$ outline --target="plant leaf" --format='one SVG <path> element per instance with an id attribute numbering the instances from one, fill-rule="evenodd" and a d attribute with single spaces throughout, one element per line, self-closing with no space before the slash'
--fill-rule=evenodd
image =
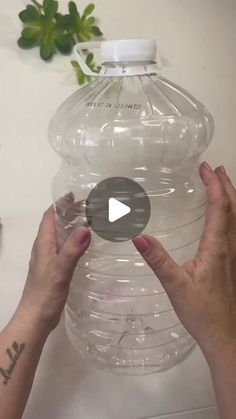
<path id="1" fill-rule="evenodd" d="M 60 15 L 57 19 L 56 23 L 56 27 L 57 27 L 61 29 L 69 29 L 71 24 L 71 17 L 68 13 L 68 15 Z"/>
<path id="2" fill-rule="evenodd" d="M 43 6 L 45 15 L 48 21 L 49 21 L 53 18 L 54 18 L 58 10 L 58 1 L 50 0 L 44 0 Z"/>
<path id="3" fill-rule="evenodd" d="M 71 36 L 67 34 L 63 34 L 65 35 L 60 35 L 55 41 L 55 43 L 59 51 L 63 54 L 69 54 L 71 51 L 73 46 L 73 42 Z"/>
<path id="4" fill-rule="evenodd" d="M 28 14 L 29 18 L 31 18 L 33 20 L 37 20 L 40 16 L 39 10 L 34 6 L 32 5 L 28 5 L 26 8 L 26 10 Z"/>
<path id="5" fill-rule="evenodd" d="M 70 1 L 69 4 L 69 9 L 70 15 L 74 17 L 75 19 L 78 16 L 80 16 L 76 5 L 74 1 Z"/>
<path id="6" fill-rule="evenodd" d="M 90 26 L 94 24 L 95 20 L 95 18 L 94 17 L 90 17 L 87 19 L 86 20 L 85 24 L 86 22 L 86 26 Z"/>
<path id="7" fill-rule="evenodd" d="M 43 0 L 43 6 L 42 4 L 44 12 L 46 13 L 47 10 L 51 5 L 54 1 L 55 0 Z"/>
<path id="8" fill-rule="evenodd" d="M 91 31 L 94 36 L 98 37 L 103 36 L 103 34 L 100 29 L 100 28 L 96 26 L 92 26 Z"/>
<path id="9" fill-rule="evenodd" d="M 40 14 L 38 10 L 35 6 L 31 5 L 28 5 L 25 10 L 21 11 L 18 16 L 23 23 L 27 23 L 41 19 L 40 18 Z"/>
<path id="10" fill-rule="evenodd" d="M 19 47 L 23 49 L 29 49 L 35 46 L 36 42 L 34 39 L 28 39 L 21 37 L 20 37 L 17 42 Z"/>
<path id="11" fill-rule="evenodd" d="M 37 41 L 40 37 L 40 28 L 32 28 L 28 27 L 24 29 L 23 28 L 22 34 L 22 38 L 26 39 L 27 40 L 32 40 Z"/>
<path id="12" fill-rule="evenodd" d="M 86 16 L 86 17 L 91 14 L 92 14 L 95 8 L 95 5 L 92 3 L 91 3 L 85 8 L 84 12 L 84 16 Z"/>
<path id="13" fill-rule="evenodd" d="M 40 55 L 42 59 L 46 61 L 50 59 L 53 55 L 54 51 L 54 45 L 49 38 L 48 40 L 46 36 L 44 36 L 41 41 L 40 44 Z"/>
<path id="14" fill-rule="evenodd" d="M 79 85 L 81 85 L 85 84 L 86 78 L 85 80 L 85 75 L 82 73 L 78 75 L 77 78 Z"/>
<path id="15" fill-rule="evenodd" d="M 80 68 L 79 64 L 76 60 L 72 60 L 71 63 L 72 67 L 73 65 L 74 70 L 78 70 L 76 69 Z"/>
<path id="16" fill-rule="evenodd" d="M 80 39 L 84 40 L 82 41 L 87 41 L 91 40 L 91 36 L 89 32 L 85 31 L 84 32 L 80 34 Z"/>
<path id="17" fill-rule="evenodd" d="M 86 58 L 86 63 L 88 66 L 93 62 L 94 56 L 92 53 L 89 53 Z"/>
<path id="18" fill-rule="evenodd" d="M 19 19 L 24 23 L 29 22 L 27 21 L 31 21 L 31 19 L 30 19 L 28 14 L 26 10 L 21 11 L 18 15 Z"/>
<path id="19" fill-rule="evenodd" d="M 81 85 L 85 84 L 86 80 L 86 77 L 84 73 L 83 73 L 79 64 L 77 61 L 73 60 L 72 62 L 71 60 L 71 63 L 75 72 L 75 73 L 77 80 L 78 84 Z"/>

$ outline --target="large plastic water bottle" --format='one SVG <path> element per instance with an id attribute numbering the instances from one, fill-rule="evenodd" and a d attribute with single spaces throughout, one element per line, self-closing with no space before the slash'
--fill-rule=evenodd
<path id="1" fill-rule="evenodd" d="M 151 204 L 151 216 L 145 232 L 159 239 L 175 260 L 180 263 L 192 258 L 196 251 L 205 221 L 206 195 L 198 170 L 200 156 L 210 143 L 214 127 L 213 119 L 204 106 L 183 89 L 159 75 L 156 45 L 153 40 L 121 40 L 101 43 L 101 52 L 103 60 L 102 70 L 93 82 L 79 90 L 63 103 L 56 113 L 50 125 L 50 143 L 62 159 L 61 167 L 53 182 L 53 191 L 59 240 L 61 245 L 76 226 L 87 224 L 85 209 L 88 195 L 95 186 L 107 178 L 123 176 L 137 182 L 148 194 Z M 135 249 L 131 241 L 119 243 L 107 241 L 93 233 L 91 246 L 78 265 L 72 283 L 66 310 L 66 327 L 70 341 L 79 353 L 103 369 L 118 373 L 143 374 L 164 370 L 184 359 L 194 346 L 194 341 L 181 324 L 174 312 L 169 300 L 160 283 Z M 80 49 L 90 48 L 89 44 L 79 44 L 77 48 L 78 58 L 85 73 L 92 75 L 80 56 Z"/>

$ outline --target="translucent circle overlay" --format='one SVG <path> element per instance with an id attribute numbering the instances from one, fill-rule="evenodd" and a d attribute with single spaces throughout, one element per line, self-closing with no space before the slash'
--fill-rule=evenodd
<path id="1" fill-rule="evenodd" d="M 109 178 L 96 185 L 89 195 L 87 200 L 86 211 L 86 215 L 89 225 L 96 234 L 107 241 L 116 242 L 123 242 L 131 240 L 143 232 L 149 221 L 151 213 L 151 206 L 149 198 L 144 189 L 136 182 L 130 179 L 122 177 L 115 177 L 113 178 Z M 113 222 L 109 222 L 109 202 L 112 198 L 116 200 L 130 208 L 130 213 Z"/>

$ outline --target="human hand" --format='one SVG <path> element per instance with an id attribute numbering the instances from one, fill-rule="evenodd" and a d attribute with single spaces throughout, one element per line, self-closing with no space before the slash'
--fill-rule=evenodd
<path id="1" fill-rule="evenodd" d="M 199 249 L 194 259 L 187 262 L 180 266 L 175 262 L 158 241 L 151 237 L 146 235 L 138 237 L 133 241 L 135 245 L 161 282 L 166 291 L 179 318 L 185 327 L 197 341 L 208 359 L 219 355 L 220 357 L 224 355 L 226 348 L 233 348 L 236 354 L 236 192 L 223 167 L 217 169 L 213 171 L 207 163 L 203 163 L 200 168 L 201 177 L 207 188 L 208 198 L 208 204 L 206 224 L 202 238 L 200 242 Z"/>
<path id="2" fill-rule="evenodd" d="M 90 230 L 84 227 L 80 227 L 71 234 L 60 251 L 58 250 L 54 211 L 52 206 L 45 213 L 39 229 L 38 235 L 33 246 L 28 275 L 26 283 L 20 303 L 15 315 L 18 320 L 31 324 L 34 327 L 40 328 L 47 334 L 56 327 L 59 321 L 67 299 L 71 280 L 76 266 L 80 258 L 86 251 L 90 243 L 91 237 Z"/>

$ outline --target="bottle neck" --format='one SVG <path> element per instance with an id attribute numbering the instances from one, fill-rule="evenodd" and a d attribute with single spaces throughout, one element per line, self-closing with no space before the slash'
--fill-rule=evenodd
<path id="1" fill-rule="evenodd" d="M 158 68 L 157 63 L 153 61 L 132 61 L 126 62 L 128 61 L 123 61 L 121 62 L 106 62 L 102 64 L 102 69 L 100 74 L 104 76 L 111 77 L 116 77 L 133 76 L 138 75 L 157 74 Z"/>

